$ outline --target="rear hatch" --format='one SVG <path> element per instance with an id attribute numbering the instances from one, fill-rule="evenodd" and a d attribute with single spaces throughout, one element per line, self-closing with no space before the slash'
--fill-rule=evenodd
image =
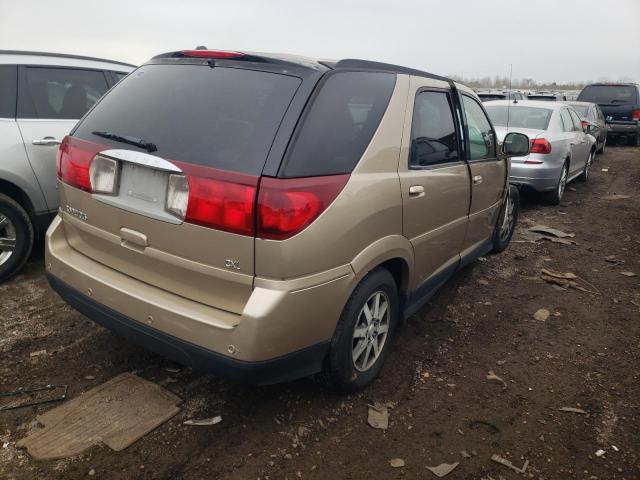
<path id="1" fill-rule="evenodd" d="M 73 248 L 85 255 L 124 274 L 187 298 L 240 314 L 251 292 L 254 272 L 254 206 L 260 177 L 292 103 L 304 81 L 294 68 L 277 69 L 230 61 L 170 61 L 144 65 L 121 81 L 83 120 L 61 148 L 61 206 L 67 240 Z M 85 185 L 90 162 L 92 183 Z M 103 160 L 91 163 L 98 153 Z M 95 191 L 98 183 L 105 192 Z M 288 139 L 291 131 L 280 134 Z"/>
<path id="2" fill-rule="evenodd" d="M 578 97 L 578 101 L 582 101 L 596 103 L 600 106 L 607 122 L 633 122 L 634 111 L 640 109 L 637 88 L 631 85 L 589 85 L 583 89 Z"/>

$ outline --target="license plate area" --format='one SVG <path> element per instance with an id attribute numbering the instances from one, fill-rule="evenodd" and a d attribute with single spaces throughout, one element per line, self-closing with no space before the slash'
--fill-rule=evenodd
<path id="1" fill-rule="evenodd" d="M 128 162 L 120 162 L 120 174 L 118 196 L 98 194 L 92 194 L 93 198 L 106 204 L 151 218 L 173 224 L 181 224 L 183 221 L 165 210 L 169 172 L 167 172 Z"/>

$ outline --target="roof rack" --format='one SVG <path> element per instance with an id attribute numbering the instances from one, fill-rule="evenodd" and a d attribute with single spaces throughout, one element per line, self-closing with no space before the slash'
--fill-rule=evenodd
<path id="1" fill-rule="evenodd" d="M 94 57 L 84 56 L 69 54 L 65 54 L 49 52 L 24 51 L 14 50 L 0 50 L 0 54 L 17 55 L 26 55 L 37 56 L 54 57 L 74 59 L 82 60 L 97 61 L 121 65 L 136 68 L 136 65 L 130 64 L 123 62 L 117 61 Z"/>
<path id="2" fill-rule="evenodd" d="M 356 59 L 344 59 L 337 62 L 334 66 L 335 69 L 353 69 L 387 71 L 391 72 L 425 77 L 444 81 L 450 83 L 454 82 L 449 78 L 433 74 L 419 70 L 387 63 Z"/>

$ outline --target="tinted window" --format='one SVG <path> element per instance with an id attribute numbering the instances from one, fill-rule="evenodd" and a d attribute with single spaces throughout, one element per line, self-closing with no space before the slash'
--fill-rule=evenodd
<path id="1" fill-rule="evenodd" d="M 415 167 L 422 167 L 437 164 L 458 161 L 458 140 L 455 128 L 450 99 L 448 94 L 443 92 L 419 92 L 415 99 L 411 133 L 410 166 Z"/>
<path id="2" fill-rule="evenodd" d="M 573 121 L 574 127 L 574 131 L 583 131 L 582 123 L 580 118 L 576 112 L 572 110 L 569 110 L 571 116 Z"/>
<path id="3" fill-rule="evenodd" d="M 554 96 L 533 95 L 529 95 L 528 98 L 529 100 L 546 101 L 556 101 L 556 97 Z"/>
<path id="4" fill-rule="evenodd" d="M 499 106 L 487 105 L 486 110 L 493 124 L 497 126 L 534 129 L 539 130 L 547 130 L 552 113 L 552 110 L 543 108 L 518 106 L 512 104 L 510 107 L 504 106 Z"/>
<path id="5" fill-rule="evenodd" d="M 497 94 L 480 94 L 478 95 L 482 102 L 497 100 L 503 100 L 507 97 L 505 95 Z"/>
<path id="6" fill-rule="evenodd" d="M 473 99 L 463 95 L 463 101 L 465 113 L 467 121 L 470 149 L 469 160 L 479 160 L 487 158 L 495 158 L 496 154 L 494 135 L 491 124 L 479 104 Z"/>
<path id="7" fill-rule="evenodd" d="M 301 81 L 298 77 L 243 69 L 189 65 L 145 65 L 119 82 L 79 126 L 74 135 L 99 143 L 110 144 L 117 148 L 136 149 L 132 147 L 96 136 L 91 132 L 99 131 L 140 138 L 157 145 L 157 151 L 152 154 L 165 158 L 208 166 L 225 170 L 260 175 L 279 125 Z"/>
<path id="8" fill-rule="evenodd" d="M 584 88 L 578 97 L 579 101 L 591 102 L 601 104 L 634 104 L 638 103 L 637 92 L 637 88 L 633 86 L 603 85 L 592 85 Z"/>
<path id="9" fill-rule="evenodd" d="M 4 65 L 0 67 L 0 118 L 15 118 L 16 108 L 16 98 L 17 92 L 16 88 L 17 78 L 17 66 L 10 66 Z"/>
<path id="10" fill-rule="evenodd" d="M 386 109 L 395 84 L 395 75 L 388 73 L 356 72 L 340 72 L 329 75 L 303 117 L 301 126 L 294 136 L 296 140 L 287 156 L 283 170 L 283 177 L 298 177 L 350 173 L 361 158 L 379 124 Z"/>
<path id="11" fill-rule="evenodd" d="M 573 121 L 569 112 L 568 109 L 564 108 L 561 111 L 560 115 L 563 126 L 564 131 L 566 132 L 570 132 L 574 130 L 574 128 Z"/>
<path id="12" fill-rule="evenodd" d="M 99 71 L 57 68 L 27 67 L 25 71 L 25 95 L 21 95 L 19 115 L 23 118 L 64 119 L 79 119 L 87 112 L 108 89 L 107 83 L 103 73 Z"/>

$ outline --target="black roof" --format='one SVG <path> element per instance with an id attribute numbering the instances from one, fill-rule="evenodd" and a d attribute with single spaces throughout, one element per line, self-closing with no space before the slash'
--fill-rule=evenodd
<path id="1" fill-rule="evenodd" d="M 97 61 L 104 62 L 121 65 L 129 67 L 136 68 L 136 65 L 129 64 L 124 62 L 117 61 L 94 57 L 48 52 L 25 51 L 11 50 L 0 50 L 0 54 L 19 55 L 43 56 L 48 57 L 54 57 L 76 59 L 80 60 Z"/>

